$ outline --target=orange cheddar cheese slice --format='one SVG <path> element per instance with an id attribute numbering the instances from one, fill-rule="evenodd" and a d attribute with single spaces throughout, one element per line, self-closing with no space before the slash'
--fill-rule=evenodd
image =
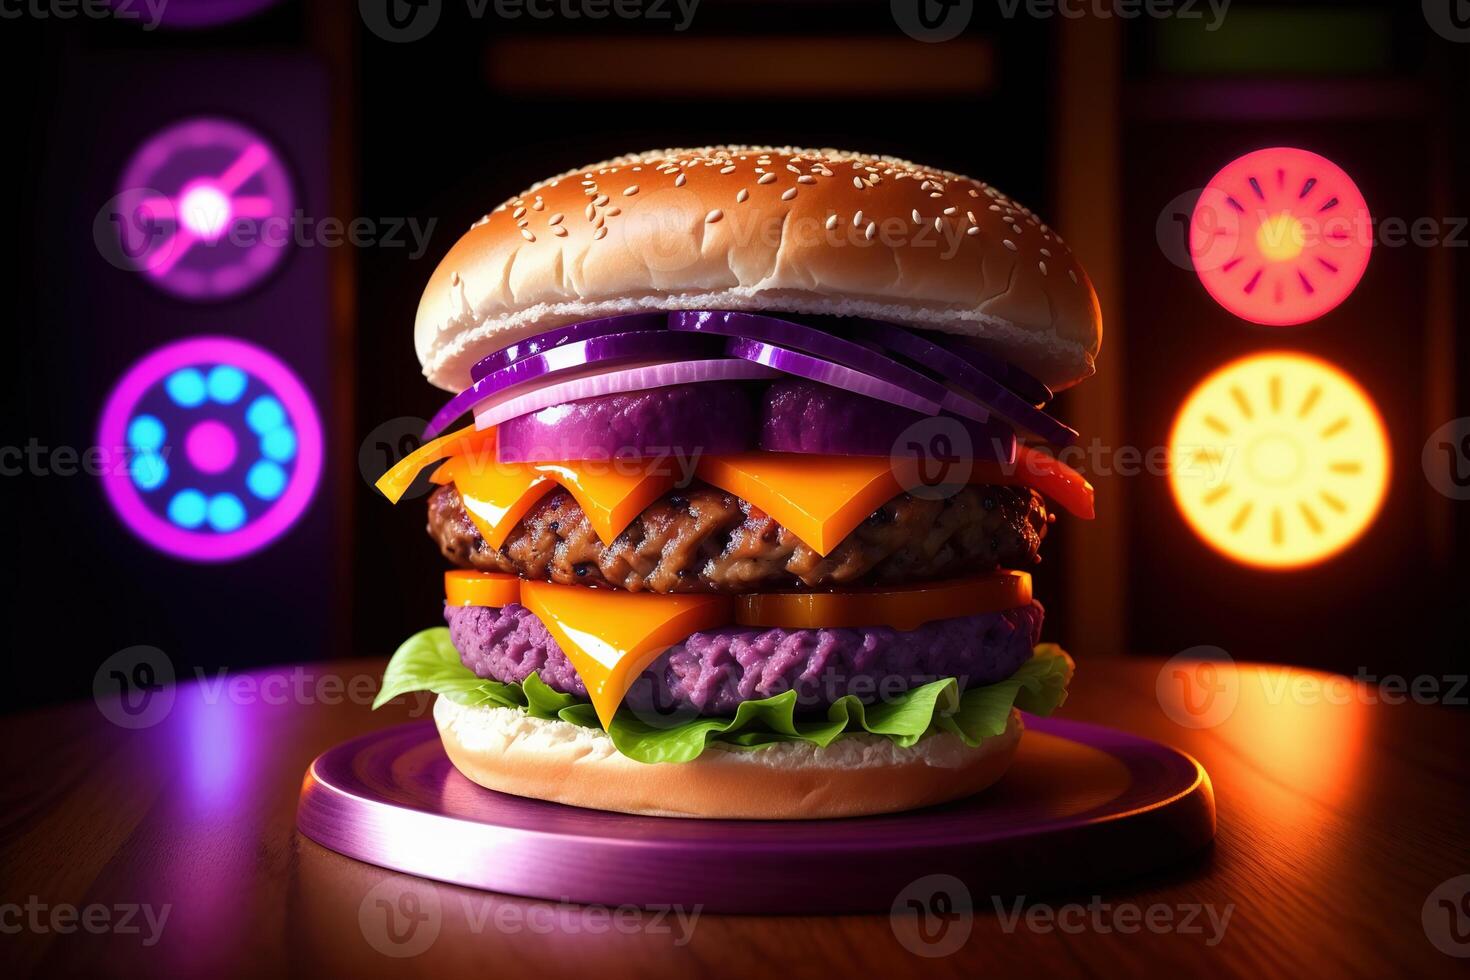
<path id="1" fill-rule="evenodd" d="M 826 555 L 881 504 L 903 490 L 887 457 L 829 456 L 763 452 L 701 458 L 696 471 L 698 477 L 750 502 L 786 528 L 820 554 Z"/>
<path id="2" fill-rule="evenodd" d="M 568 463 L 534 463 L 537 472 L 549 476 L 569 491 L 581 507 L 594 531 L 603 543 L 609 545 L 638 514 L 674 485 L 675 481 L 671 465 L 663 459 L 637 460 L 616 459 Z"/>
<path id="3" fill-rule="evenodd" d="M 514 526 L 552 486 L 552 476 L 537 471 L 531 464 L 491 463 L 482 464 L 467 457 L 457 457 L 442 465 L 434 477 L 452 479 L 459 492 L 465 510 L 491 548 L 499 549 Z"/>
<path id="4" fill-rule="evenodd" d="M 566 488 L 578 502 L 595 533 L 609 545 L 641 511 L 674 485 L 675 477 L 667 465 L 659 461 L 594 461 L 587 463 L 498 463 L 455 457 L 442 464 L 430 478 L 437 484 L 455 483 L 468 514 L 490 546 L 499 549 L 514 526 L 551 487 L 552 481 Z"/>
<path id="5" fill-rule="evenodd" d="M 716 595 L 666 595 L 560 585 L 533 580 L 521 583 L 521 603 L 540 619 L 581 677 L 599 719 L 606 729 L 633 682 L 663 651 L 697 631 L 716 628 L 732 621 L 732 597 Z"/>
<path id="6" fill-rule="evenodd" d="M 412 484 L 420 471 L 437 460 L 460 456 L 493 460 L 496 433 L 495 429 L 476 430 L 472 425 L 427 442 L 403 458 L 376 481 L 375 487 L 393 503 L 397 503 Z"/>

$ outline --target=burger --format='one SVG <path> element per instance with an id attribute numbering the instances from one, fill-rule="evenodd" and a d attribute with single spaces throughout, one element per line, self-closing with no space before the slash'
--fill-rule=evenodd
<path id="1" fill-rule="evenodd" d="M 390 660 L 377 704 L 420 689 L 438 694 L 433 713 L 447 756 L 464 777 L 493 791 L 605 811 L 702 818 L 815 819 L 909 810 L 972 795 L 1000 779 L 1015 755 L 1027 712 L 1045 715 L 1063 703 L 1074 664 L 1057 645 L 1041 643 L 1043 609 L 1032 597 L 1030 570 L 1057 509 L 1090 519 L 1093 488 L 1055 454 L 1077 434 L 1045 410 L 1055 391 L 1091 375 L 1102 332 L 1096 294 L 1070 249 L 1037 215 L 981 181 L 887 157 L 824 149 L 727 146 L 642 152 L 560 174 L 510 199 L 474 223 L 429 278 L 413 331 L 425 378 L 454 395 L 428 425 L 424 443 L 384 475 L 377 486 L 394 503 L 428 480 L 428 532 L 447 560 L 443 625 L 409 638 Z"/>

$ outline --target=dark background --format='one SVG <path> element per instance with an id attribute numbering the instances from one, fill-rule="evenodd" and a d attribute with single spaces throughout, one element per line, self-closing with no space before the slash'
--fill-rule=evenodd
<path id="1" fill-rule="evenodd" d="M 0 80 L 5 87 L 12 284 L 4 291 L 12 362 L 4 385 L 0 445 L 88 446 L 109 387 L 134 359 L 163 342 L 197 332 L 235 333 L 277 351 L 315 392 L 327 428 L 328 468 L 312 507 L 295 529 L 267 550 L 230 565 L 188 565 L 150 550 L 122 528 L 91 477 L 3 476 L 10 675 L 0 703 L 9 709 L 88 693 L 99 662 L 137 643 L 163 648 L 180 673 L 359 653 L 387 655 L 403 636 L 436 620 L 443 562 L 422 532 L 421 499 L 392 508 L 369 487 L 393 446 L 447 397 L 422 381 L 410 341 L 414 310 L 432 266 L 475 218 L 540 177 L 639 148 L 741 142 L 845 147 L 896 155 L 983 177 L 1039 211 L 1071 238 L 1102 290 L 1108 321 L 1098 378 L 1059 404 L 1064 419 L 1115 444 L 1162 445 L 1179 402 L 1202 375 L 1233 356 L 1278 345 L 1319 353 L 1351 372 L 1378 399 L 1395 457 L 1389 500 L 1369 533 L 1341 557 L 1299 572 L 1267 573 L 1216 557 L 1183 525 L 1162 478 L 1098 479 L 1106 528 L 1060 521 L 1036 582 L 1054 634 L 1084 657 L 1218 645 L 1240 659 L 1284 660 L 1353 673 L 1464 673 L 1467 507 L 1434 492 L 1418 462 L 1428 432 L 1466 411 L 1464 356 L 1456 357 L 1466 246 L 1377 248 L 1358 292 L 1318 323 L 1275 333 L 1247 325 L 1213 304 L 1190 272 L 1169 263 L 1154 231 L 1161 209 L 1239 154 L 1274 143 L 1306 146 L 1340 163 L 1358 182 L 1376 217 L 1466 215 L 1466 191 L 1452 176 L 1470 172 L 1462 115 L 1470 50 L 1431 31 L 1417 4 L 1233 4 L 1219 32 L 1192 21 L 1091 22 L 1002 15 L 1003 4 L 977 2 L 959 39 L 927 45 L 899 30 L 888 3 L 703 0 L 685 33 L 662 21 L 475 18 L 451 1 L 426 39 L 394 44 L 366 29 L 355 4 L 283 0 L 257 16 L 209 28 L 155 30 L 114 19 L 21 17 L 0 22 Z M 268 280 L 238 299 L 200 305 L 172 299 L 100 258 L 91 225 L 136 144 L 166 123 L 201 112 L 240 118 L 282 148 L 307 215 L 434 222 L 424 255 L 400 246 L 296 248 Z M 1067 104 L 1096 87 L 1110 112 L 1100 144 Z M 1078 194 L 1090 176 L 1107 173 L 1101 197 Z M 1092 59 L 1101 46 L 1117 59 L 1117 72 Z"/>

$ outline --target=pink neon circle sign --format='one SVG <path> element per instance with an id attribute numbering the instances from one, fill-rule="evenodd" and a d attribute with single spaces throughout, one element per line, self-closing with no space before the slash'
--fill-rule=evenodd
<path id="1" fill-rule="evenodd" d="M 281 261 L 290 242 L 294 196 L 290 178 L 277 152 L 262 136 L 235 121 L 203 117 L 182 121 L 154 135 L 133 155 L 124 172 L 109 215 L 116 228 L 123 260 L 167 292 L 192 300 L 217 300 L 232 297 L 258 282 Z"/>
<path id="2" fill-rule="evenodd" d="M 1318 318 L 1343 302 L 1361 280 L 1370 256 L 1373 230 L 1367 205 L 1354 182 L 1339 167 L 1318 154 L 1292 147 L 1274 147 L 1251 152 L 1231 162 L 1211 179 L 1193 210 L 1189 236 L 1191 259 L 1203 286 L 1221 306 L 1245 320 L 1272 326 L 1296 325 Z"/>
<path id="3" fill-rule="evenodd" d="M 107 465 L 101 478 L 108 500 L 130 531 L 155 548 L 178 557 L 201 562 L 225 562 L 255 552 L 285 534 L 305 512 L 320 481 L 323 455 L 322 430 L 312 397 L 293 371 L 267 350 L 235 338 L 206 336 L 176 342 L 152 351 L 129 368 L 110 393 L 100 419 L 97 446 L 120 465 Z"/>

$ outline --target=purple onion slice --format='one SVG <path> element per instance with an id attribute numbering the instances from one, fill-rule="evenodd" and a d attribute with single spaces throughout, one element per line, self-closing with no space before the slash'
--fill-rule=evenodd
<path id="1" fill-rule="evenodd" d="M 756 340 L 732 337 L 728 339 L 726 351 L 729 355 L 772 368 L 778 371 L 846 390 L 856 394 L 901 406 L 928 415 L 938 414 L 940 403 L 920 397 L 910 390 L 833 362 Z"/>
<path id="2" fill-rule="evenodd" d="M 758 341 L 781 348 L 803 352 L 871 377 L 886 384 L 907 390 L 920 400 L 937 405 L 945 400 L 945 387 L 928 376 L 888 356 L 819 328 L 771 316 L 729 311 L 679 311 L 669 314 L 669 330 L 720 335 Z"/>
<path id="3" fill-rule="evenodd" d="M 852 326 L 856 333 L 910 360 L 948 380 L 963 393 L 978 401 L 1018 428 L 1034 434 L 1049 443 L 1064 446 L 1076 442 L 1078 433 L 1037 407 L 981 369 L 964 356 L 902 327 L 881 321 L 859 320 Z"/>
<path id="4" fill-rule="evenodd" d="M 765 380 L 780 376 L 777 371 L 750 361 L 731 357 L 630 364 L 597 365 L 551 378 L 547 384 L 529 385 L 493 396 L 476 406 L 476 426 L 482 429 L 503 424 L 513 418 L 569 402 L 606 395 L 678 385 L 725 381 Z"/>
<path id="5" fill-rule="evenodd" d="M 520 387 L 547 383 L 547 379 L 564 372 L 627 361 L 660 362 L 719 357 L 720 345 L 707 338 L 658 330 L 645 331 L 609 334 L 569 342 L 521 359 L 479 380 L 450 400 L 429 422 L 423 438 L 430 439 L 447 428 L 461 416 L 492 396 Z"/>
<path id="6" fill-rule="evenodd" d="M 518 341 L 488 355 L 477 362 L 470 370 L 472 380 L 476 382 L 487 376 L 524 358 L 542 353 L 553 348 L 603 335 L 666 329 L 667 313 L 660 312 L 629 314 L 574 322 Z"/>

